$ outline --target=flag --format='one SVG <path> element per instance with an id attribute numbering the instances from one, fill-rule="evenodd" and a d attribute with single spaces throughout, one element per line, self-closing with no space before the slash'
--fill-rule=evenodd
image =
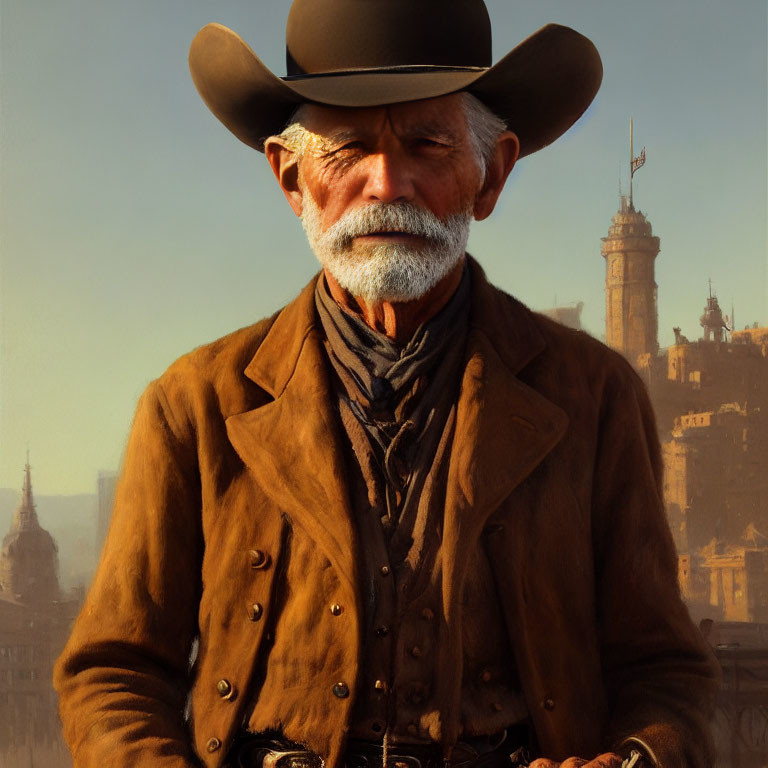
<path id="1" fill-rule="evenodd" d="M 646 158 L 646 151 L 644 146 L 639 156 L 633 158 L 631 162 L 631 175 L 633 176 L 636 171 L 645 164 Z"/>

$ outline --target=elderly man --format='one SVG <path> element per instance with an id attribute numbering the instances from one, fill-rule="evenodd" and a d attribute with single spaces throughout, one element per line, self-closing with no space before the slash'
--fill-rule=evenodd
<path id="1" fill-rule="evenodd" d="M 602 75 L 599 57 L 589 41 L 564 26 L 546 26 L 491 68 L 489 21 L 482 0 L 295 0 L 288 20 L 288 78 L 275 78 L 233 31 L 213 24 L 200 31 L 189 54 L 193 78 L 212 111 L 243 141 L 263 152 L 324 269 L 295 300 L 278 314 L 185 355 L 151 385 L 139 403 L 118 488 L 112 525 L 94 584 L 55 672 L 64 728 L 78 767 L 409 768 L 510 768 L 532 757 L 539 768 L 618 767 L 624 757 L 661 768 L 708 765 L 712 757 L 708 729 L 716 668 L 677 594 L 675 554 L 661 505 L 659 451 L 647 396 L 627 362 L 597 342 L 536 315 L 492 285 L 465 251 L 470 221 L 489 217 L 518 156 L 533 153 L 567 130 L 592 100 Z"/>

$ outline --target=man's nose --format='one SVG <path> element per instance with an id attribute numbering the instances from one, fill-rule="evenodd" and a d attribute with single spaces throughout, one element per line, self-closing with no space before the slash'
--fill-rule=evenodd
<path id="1" fill-rule="evenodd" d="M 382 152 L 367 157 L 367 176 L 364 191 L 365 198 L 370 202 L 382 202 L 411 201 L 414 196 L 413 170 L 405 160 L 396 153 Z"/>

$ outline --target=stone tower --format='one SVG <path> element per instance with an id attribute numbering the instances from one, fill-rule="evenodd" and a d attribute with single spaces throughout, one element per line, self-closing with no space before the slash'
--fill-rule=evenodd
<path id="1" fill-rule="evenodd" d="M 730 330 L 727 325 L 724 318 L 716 296 L 712 294 L 711 285 L 710 280 L 710 290 L 703 316 L 699 319 L 704 332 L 703 340 L 718 343 L 724 342 L 724 331 Z"/>
<path id="2" fill-rule="evenodd" d="M 14 515 L 9 533 L 4 537 L 0 551 L 0 596 L 23 603 L 48 603 L 61 599 L 58 579 L 58 552 L 56 544 L 49 532 L 41 527 L 38 520 L 32 492 L 30 465 L 28 460 L 25 467 L 22 500 Z"/>
<path id="3" fill-rule="evenodd" d="M 651 224 L 626 196 L 622 196 L 619 211 L 615 214 L 607 237 L 602 238 L 602 252 L 606 265 L 606 340 L 608 345 L 621 352 L 635 365 L 640 355 L 649 354 L 655 356 L 658 350 L 657 285 L 655 281 L 655 259 L 660 249 L 660 239 L 652 234 Z"/>

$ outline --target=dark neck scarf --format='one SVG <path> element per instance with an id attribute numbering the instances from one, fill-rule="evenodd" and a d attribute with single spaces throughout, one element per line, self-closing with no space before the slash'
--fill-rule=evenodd
<path id="1" fill-rule="evenodd" d="M 423 475 L 431 464 L 449 410 L 455 399 L 458 372 L 467 332 L 470 303 L 470 277 L 466 266 L 460 284 L 448 303 L 432 318 L 418 327 L 410 341 L 402 345 L 368 327 L 363 320 L 343 310 L 331 296 L 323 276 L 318 280 L 315 295 L 317 311 L 327 340 L 326 346 L 331 364 L 337 375 L 337 394 L 348 406 L 366 432 L 386 485 L 388 527 L 392 528 L 403 506 L 413 474 Z"/>

